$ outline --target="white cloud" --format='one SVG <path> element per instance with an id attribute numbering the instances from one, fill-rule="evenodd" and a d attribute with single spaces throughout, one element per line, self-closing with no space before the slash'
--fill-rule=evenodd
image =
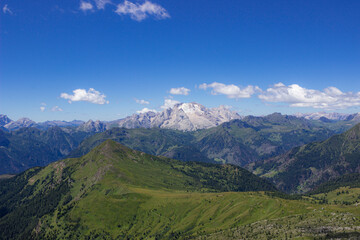
<path id="1" fill-rule="evenodd" d="M 118 4 L 115 12 L 120 15 L 129 15 L 131 19 L 138 21 L 142 21 L 143 20 L 149 16 L 154 16 L 155 18 L 160 19 L 170 18 L 170 16 L 167 11 L 167 10 L 162 7 L 159 5 L 146 0 L 145 2 L 141 4 L 137 3 L 133 3 L 129 1 L 125 0 L 124 3 Z"/>
<path id="2" fill-rule="evenodd" d="M 150 102 L 145 100 L 135 99 L 136 103 L 144 105 L 146 105 L 150 104 Z"/>
<path id="3" fill-rule="evenodd" d="M 177 95 L 188 95 L 190 91 L 190 89 L 183 87 L 179 87 L 181 88 L 171 88 L 170 90 L 170 94 Z"/>
<path id="4" fill-rule="evenodd" d="M 209 88 L 212 88 L 212 94 L 215 95 L 221 94 L 225 95 L 229 98 L 237 98 L 235 99 L 242 98 L 249 98 L 254 94 L 261 91 L 260 87 L 250 85 L 242 89 L 234 84 L 226 85 L 222 83 L 214 82 L 210 84 L 208 84 L 204 83 L 199 86 L 199 88 L 205 90 Z"/>
<path id="5" fill-rule="evenodd" d="M 98 91 L 92 88 L 90 88 L 87 92 L 86 89 L 79 89 L 73 90 L 73 95 L 72 95 L 65 93 L 61 93 L 60 97 L 69 100 L 69 103 L 77 101 L 85 101 L 96 104 L 103 104 L 107 103 L 108 104 L 110 102 L 105 100 L 106 96 L 107 95 L 102 94 Z"/>
<path id="6" fill-rule="evenodd" d="M 93 5 L 89 2 L 87 2 L 81 1 L 80 4 L 80 8 L 82 11 L 86 11 L 91 10 L 93 9 Z"/>
<path id="7" fill-rule="evenodd" d="M 51 110 L 53 112 L 60 112 L 64 110 L 58 106 L 54 106 Z"/>
<path id="8" fill-rule="evenodd" d="M 137 111 L 138 114 L 147 113 L 148 112 L 152 112 L 156 113 L 157 111 L 154 109 L 143 108 L 142 110 Z"/>
<path id="9" fill-rule="evenodd" d="M 9 7 L 8 8 L 8 4 L 5 4 L 3 8 L 2 9 L 3 13 L 5 14 L 9 13 L 8 14 L 12 15 L 13 13 Z"/>
<path id="10" fill-rule="evenodd" d="M 293 84 L 287 86 L 282 83 L 278 83 L 267 89 L 258 96 L 261 99 L 268 102 L 281 102 L 289 104 L 289 106 L 294 107 L 308 107 L 326 109 L 342 109 L 355 106 L 360 106 L 360 92 L 355 93 L 351 92 L 343 92 L 335 87 L 328 87 L 322 91 L 311 89 L 307 89 L 302 87 L 297 84 Z"/>
<path id="11" fill-rule="evenodd" d="M 165 99 L 164 104 L 165 105 L 161 106 L 162 109 L 166 109 L 171 108 L 175 105 L 181 102 L 179 102 L 179 101 L 171 99 Z"/>
<path id="12" fill-rule="evenodd" d="M 96 5 L 97 9 L 105 9 L 105 5 L 107 4 L 111 4 L 112 3 L 111 0 L 94 0 Z"/>

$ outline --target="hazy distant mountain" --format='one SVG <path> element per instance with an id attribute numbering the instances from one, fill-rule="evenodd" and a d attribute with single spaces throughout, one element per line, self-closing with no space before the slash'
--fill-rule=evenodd
<path id="1" fill-rule="evenodd" d="M 84 123 L 77 128 L 78 131 L 91 132 L 102 132 L 106 130 L 106 124 L 98 120 L 96 121 L 90 120 L 85 123 Z"/>
<path id="2" fill-rule="evenodd" d="M 35 122 L 28 118 L 22 118 L 16 121 L 11 120 L 7 115 L 1 114 L 0 115 L 0 128 L 4 130 L 11 131 L 26 127 L 34 127 L 40 129 L 45 130 L 49 128 L 57 126 L 60 127 L 75 127 L 80 125 L 84 123 L 84 121 L 76 120 L 74 120 L 70 122 L 57 120 L 51 121 L 39 122 Z"/>
<path id="3" fill-rule="evenodd" d="M 193 102 L 189 103 L 180 103 L 170 108 L 166 109 L 161 112 L 154 112 L 150 111 L 145 113 L 134 114 L 125 118 L 108 122 L 100 121 L 94 121 L 90 120 L 87 122 L 76 120 L 70 122 L 64 121 L 57 121 L 35 122 L 27 118 L 22 118 L 14 122 L 5 115 L 0 115 L 0 129 L 11 131 L 25 127 L 35 127 L 39 129 L 45 130 L 51 127 L 56 126 L 65 128 L 72 127 L 77 127 L 78 131 L 95 132 L 101 132 L 114 127 L 135 128 L 161 128 L 185 131 L 192 131 L 202 129 L 206 129 L 218 126 L 223 123 L 236 119 L 243 119 L 244 117 L 224 106 L 220 106 L 216 108 L 208 108 L 198 103 Z M 315 112 L 317 113 L 298 113 L 294 115 L 297 118 L 304 118 L 308 120 L 314 120 L 323 125 L 339 133 L 346 131 L 360 121 L 360 113 L 349 114 L 337 113 Z M 253 116 L 247 116 L 248 119 Z M 276 122 L 276 118 L 272 122 Z"/>
<path id="4" fill-rule="evenodd" d="M 57 126 L 58 127 L 76 127 L 81 125 L 84 124 L 84 121 L 78 120 L 74 120 L 70 122 L 64 121 L 55 120 L 53 121 L 47 121 L 36 124 L 41 128 L 46 129 L 48 128 Z"/>
<path id="5" fill-rule="evenodd" d="M 5 128 L 11 131 L 19 129 L 25 127 L 34 127 L 38 124 L 37 123 L 28 118 L 22 118 L 16 121 L 12 121 L 3 126 Z"/>
<path id="6" fill-rule="evenodd" d="M 338 113 L 334 112 L 330 113 L 324 112 L 316 112 L 314 113 L 299 113 L 293 114 L 297 117 L 304 117 L 305 119 L 314 120 L 320 120 L 324 121 L 326 117 L 326 119 L 337 121 L 344 121 L 359 120 L 360 122 L 360 114 L 358 113 L 350 114 Z"/>
<path id="7" fill-rule="evenodd" d="M 108 123 L 109 128 L 115 126 L 129 128 L 146 128 L 155 127 L 188 131 L 192 131 L 200 129 L 205 129 L 217 126 L 222 123 L 230 121 L 234 119 L 241 119 L 241 116 L 227 108 L 223 106 L 216 108 L 207 108 L 200 104 L 192 102 L 193 103 L 180 103 L 159 113 L 150 112 L 138 114 L 135 114 L 126 118 Z"/>
<path id="8" fill-rule="evenodd" d="M 8 117 L 7 115 L 0 114 L 0 127 L 2 127 L 7 124 L 11 122 L 13 121 L 9 118 Z"/>

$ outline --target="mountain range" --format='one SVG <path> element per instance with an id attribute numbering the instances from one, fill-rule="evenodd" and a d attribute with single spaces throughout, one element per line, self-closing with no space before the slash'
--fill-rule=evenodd
<path id="1" fill-rule="evenodd" d="M 306 192 L 325 182 L 344 175 L 352 173 L 360 173 L 360 123 L 342 134 L 335 135 L 324 141 L 318 142 L 314 142 L 294 148 L 284 154 L 268 159 L 251 164 L 248 168 L 259 175 L 270 180 L 275 183 L 278 188 L 284 191 L 294 193 L 301 193 Z"/>
<path id="2" fill-rule="evenodd" d="M 56 126 L 63 128 L 77 128 L 81 131 L 94 132 L 101 132 L 114 127 L 133 128 L 158 128 L 171 129 L 183 131 L 195 131 L 201 129 L 206 129 L 218 126 L 226 122 L 237 119 L 242 119 L 246 116 L 241 116 L 227 107 L 221 106 L 214 108 L 208 108 L 198 103 L 193 102 L 189 103 L 179 103 L 170 108 L 165 109 L 161 112 L 156 112 L 150 111 L 129 116 L 122 119 L 111 121 L 96 121 L 90 120 L 86 122 L 78 120 L 69 122 L 65 121 L 49 121 L 37 123 L 27 118 L 22 118 L 16 121 L 9 119 L 6 115 L 0 114 L 0 129 L 12 131 L 25 127 L 33 127 L 44 130 Z M 316 113 L 310 113 L 306 114 L 300 113 L 293 115 L 298 118 L 304 118 L 310 121 L 312 120 L 335 131 L 341 132 L 360 122 L 360 113 L 349 114 L 335 113 L 318 112 Z"/>
<path id="3" fill-rule="evenodd" d="M 189 132 L 168 129 L 154 128 L 136 128 L 132 129 L 120 128 L 113 128 L 101 133 L 96 134 L 84 140 L 79 147 L 70 153 L 69 157 L 78 157 L 83 155 L 90 151 L 94 147 L 108 139 L 114 140 L 131 148 L 155 155 L 161 155 L 185 161 L 194 161 L 209 162 L 228 163 L 241 166 L 285 152 L 293 147 L 316 141 L 324 140 L 336 133 L 325 127 L 312 124 L 309 120 L 275 113 L 264 117 L 254 117 L 250 116 L 224 123 L 216 127 Z"/>
<path id="4" fill-rule="evenodd" d="M 129 126 L 124 123 L 134 122 L 125 117 L 126 121 L 119 120 L 131 129 L 115 128 L 120 123 L 112 122 L 91 121 L 85 122 L 78 121 L 68 122 L 56 121 L 40 123 L 36 123 L 28 119 L 24 119 L 13 122 L 4 115 L 1 116 L 2 122 L 8 129 L 3 131 L 1 135 L 3 140 L 0 148 L 1 160 L 1 169 L 0 174 L 17 173 L 34 166 L 42 166 L 68 156 L 78 157 L 88 152 L 94 147 L 107 139 L 112 139 L 134 149 L 151 154 L 165 156 L 176 159 L 186 161 L 229 163 L 242 166 L 284 153 L 294 147 L 315 141 L 321 141 L 354 125 L 355 121 L 328 123 L 276 113 L 262 117 L 247 116 L 241 117 L 235 114 L 225 107 L 221 107 L 209 110 L 198 104 L 191 103 L 187 104 L 178 104 L 173 109 L 168 109 L 161 113 L 154 113 L 150 112 L 132 116 L 137 117 L 152 116 L 153 122 L 157 119 L 163 118 L 167 114 L 167 120 L 157 127 L 149 125 L 145 128 L 133 125 Z M 185 131 L 185 126 L 192 128 L 200 128 L 200 124 L 204 118 L 213 120 L 204 122 L 219 126 L 191 131 Z M 187 118 L 178 117 L 187 112 Z M 176 126 L 182 130 L 167 129 Z M 227 122 L 221 122 L 231 118 L 236 118 Z M 22 128 L 21 122 L 29 127 Z M 193 119 L 202 119 L 197 122 Z M 49 133 L 52 137 L 48 137 Z"/>
<path id="5" fill-rule="evenodd" d="M 319 120 L 326 121 L 327 118 L 327 120 L 340 121 L 348 121 L 353 120 L 360 121 L 360 113 L 347 114 L 343 113 L 329 112 L 331 113 L 325 112 L 317 112 L 313 113 L 299 113 L 293 114 L 297 117 L 303 117 L 310 120 Z"/>
<path id="6" fill-rule="evenodd" d="M 81 143 L 83 139 L 90 136 L 92 133 L 81 131 L 71 131 L 68 129 L 57 127 L 51 127 L 45 130 L 42 130 L 32 127 L 23 128 L 10 132 L 4 131 L 0 129 L 0 174 L 12 173 L 10 174 L 18 173 L 35 166 L 44 166 L 50 163 L 63 158 L 66 156 Z"/>
<path id="7" fill-rule="evenodd" d="M 225 122 L 235 119 L 241 119 L 241 116 L 224 106 L 221 106 L 217 108 L 207 108 L 200 104 L 192 102 L 193 103 L 180 103 L 175 105 L 171 108 L 168 108 L 163 111 L 158 113 L 150 112 L 135 114 L 120 120 L 114 121 L 109 124 L 111 126 L 130 128 L 150 128 L 154 127 L 187 131 L 192 131 L 200 129 L 205 129 L 217 126 Z"/>

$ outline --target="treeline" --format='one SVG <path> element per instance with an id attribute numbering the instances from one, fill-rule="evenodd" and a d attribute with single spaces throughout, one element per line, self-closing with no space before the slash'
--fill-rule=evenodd
<path id="1" fill-rule="evenodd" d="M 341 187 L 343 187 L 360 188 L 360 174 L 358 173 L 351 173 L 353 174 L 348 174 L 341 176 L 337 178 L 324 183 L 315 188 L 315 189 L 307 194 L 313 194 L 326 193 L 337 189 Z"/>
<path id="2" fill-rule="evenodd" d="M 63 195 L 69 192 L 69 185 L 67 181 L 62 181 L 56 185 L 51 175 L 42 182 L 38 181 L 31 185 L 28 184 L 29 179 L 40 171 L 42 168 L 34 168 L 36 169 L 31 169 L 13 178 L 1 181 L 0 184 L 0 239 L 33 239 L 34 237 L 32 232 L 38 223 L 41 217 L 54 211 L 54 210 L 58 205 Z M 43 183 L 45 180 L 53 186 L 40 191 L 35 194 L 35 190 L 38 185 Z"/>

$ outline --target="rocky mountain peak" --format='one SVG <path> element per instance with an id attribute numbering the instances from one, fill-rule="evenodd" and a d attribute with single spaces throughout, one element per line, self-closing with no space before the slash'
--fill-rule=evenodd
<path id="1" fill-rule="evenodd" d="M 82 131 L 91 132 L 102 132 L 106 130 L 106 124 L 98 120 L 94 121 L 92 120 L 90 120 L 86 122 L 78 127 L 78 130 Z"/>
<path id="2" fill-rule="evenodd" d="M 220 106 L 216 108 L 208 108 L 196 102 L 191 102 L 189 103 L 179 103 L 158 113 L 153 112 L 149 112 L 137 114 L 115 121 L 111 122 L 109 126 L 116 126 L 128 128 L 148 128 L 155 127 L 173 129 L 185 131 L 190 131 L 214 127 L 222 123 L 235 119 L 239 119 L 242 117 L 225 106 Z"/>
<path id="3" fill-rule="evenodd" d="M 31 127 L 36 126 L 36 122 L 33 121 L 28 118 L 20 118 L 20 119 L 16 121 L 12 121 L 3 126 L 5 128 L 12 131 L 13 130 L 14 130 L 25 127 Z"/>
<path id="4" fill-rule="evenodd" d="M 8 117 L 7 115 L 0 114 L 0 127 L 1 127 L 11 122 L 13 121 L 9 118 Z"/>

